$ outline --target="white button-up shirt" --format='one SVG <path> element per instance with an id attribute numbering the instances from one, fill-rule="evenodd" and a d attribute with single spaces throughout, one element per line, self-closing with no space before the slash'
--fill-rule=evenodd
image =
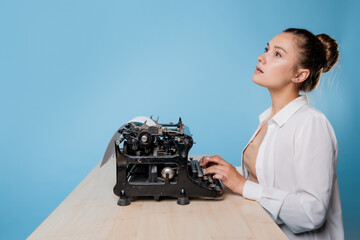
<path id="1" fill-rule="evenodd" d="M 342 216 L 336 169 L 338 148 L 337 141 L 332 126 L 323 114 L 308 104 L 307 95 L 297 98 L 288 104 L 269 120 L 268 119 L 271 113 L 271 107 L 259 116 L 260 123 L 258 128 L 249 142 L 253 139 L 264 121 L 268 121 L 268 129 L 259 149 L 256 161 L 256 172 L 259 184 L 247 180 L 244 186 L 243 197 L 258 201 L 282 229 L 290 239 L 334 239 L 339 240 L 344 239 Z M 248 178 L 248 172 L 242 162 L 242 167 L 236 167 L 239 172 Z"/>

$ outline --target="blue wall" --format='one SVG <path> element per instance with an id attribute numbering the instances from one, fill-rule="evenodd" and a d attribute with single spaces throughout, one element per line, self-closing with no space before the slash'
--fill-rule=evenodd
<path id="1" fill-rule="evenodd" d="M 256 57 L 263 52 L 266 43 L 276 34 L 289 27 L 307 28 L 316 34 L 324 32 L 335 38 L 340 45 L 341 63 L 330 73 L 325 74 L 319 87 L 311 96 L 311 103 L 326 114 L 335 129 L 339 144 L 338 172 L 346 235 L 348 239 L 354 239 L 360 232 L 355 223 L 359 218 L 360 210 L 356 200 L 360 198 L 358 170 L 360 165 L 359 116 L 360 82 L 358 78 L 360 43 L 359 16 L 360 4 L 356 1 L 142 1 L 12 1 L 1 0 L 0 5 L 0 127 L 0 239 L 22 239 L 28 236 L 66 197 L 101 159 L 109 140 L 116 129 L 125 122 L 138 115 L 160 116 L 160 122 L 176 121 L 180 115 L 185 124 L 189 125 L 197 144 L 191 149 L 191 154 L 220 154 L 232 164 L 239 165 L 241 151 L 258 125 L 258 114 L 272 104 L 267 90 L 252 83 L 251 78 L 257 62 Z"/>

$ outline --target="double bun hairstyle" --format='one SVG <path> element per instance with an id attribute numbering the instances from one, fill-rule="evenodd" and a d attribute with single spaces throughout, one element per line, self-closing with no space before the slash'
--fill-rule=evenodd
<path id="1" fill-rule="evenodd" d="M 338 44 L 334 39 L 324 33 L 315 35 L 309 31 L 304 29 L 293 28 L 289 28 L 283 31 L 284 32 L 294 34 L 296 37 L 296 45 L 298 49 L 299 56 L 299 60 L 297 66 L 302 68 L 309 69 L 310 73 L 308 77 L 301 85 L 299 90 L 304 92 L 308 92 L 313 90 L 317 87 L 320 80 L 321 74 L 330 71 L 337 62 L 339 58 Z"/>

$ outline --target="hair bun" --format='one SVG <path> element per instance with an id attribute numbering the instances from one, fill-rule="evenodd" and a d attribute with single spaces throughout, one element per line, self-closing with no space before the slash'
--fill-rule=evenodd
<path id="1" fill-rule="evenodd" d="M 336 41 L 337 40 L 335 40 L 326 34 L 322 33 L 324 34 L 319 34 L 315 36 L 320 40 L 324 47 L 326 56 L 326 62 L 323 67 L 323 71 L 324 73 L 327 72 L 332 69 L 332 68 L 336 63 L 338 60 L 339 56 L 338 45 Z"/>

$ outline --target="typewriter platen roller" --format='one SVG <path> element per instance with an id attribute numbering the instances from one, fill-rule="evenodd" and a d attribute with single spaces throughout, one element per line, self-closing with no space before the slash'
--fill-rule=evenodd
<path id="1" fill-rule="evenodd" d="M 202 168 L 199 164 L 198 160 L 188 158 L 188 154 L 193 144 L 193 139 L 188 127 L 183 124 L 180 117 L 178 123 L 160 124 L 152 119 L 144 117 L 138 117 L 123 125 L 117 131 L 110 142 L 103 159 L 101 166 L 112 156 L 116 158 L 116 171 L 117 181 L 114 187 L 114 192 L 119 198 L 118 205 L 123 206 L 129 205 L 135 197 L 150 196 L 157 200 L 162 196 L 178 198 L 177 203 L 181 205 L 185 205 L 189 203 L 189 197 L 214 198 L 218 198 L 222 196 L 223 192 L 220 181 L 209 175 L 205 175 Z"/>

